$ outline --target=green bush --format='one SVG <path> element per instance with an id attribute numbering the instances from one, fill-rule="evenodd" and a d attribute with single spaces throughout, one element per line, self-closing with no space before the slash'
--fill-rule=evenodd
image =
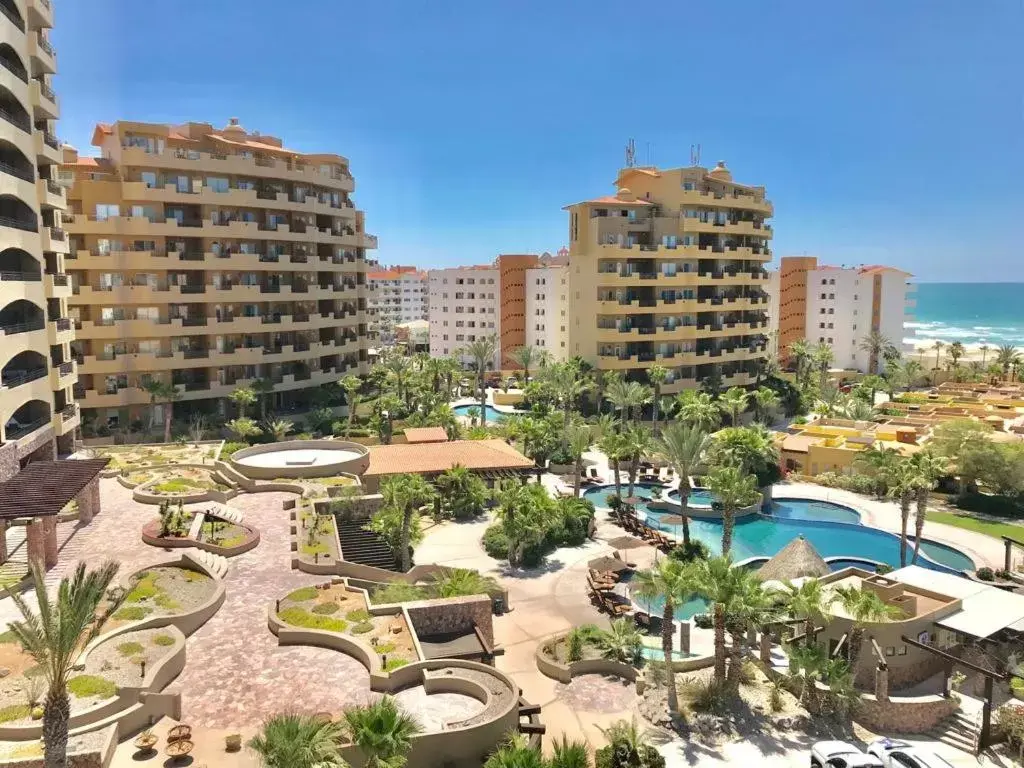
<path id="1" fill-rule="evenodd" d="M 701 541 L 695 539 L 691 539 L 688 545 L 679 544 L 669 552 L 669 556 L 674 559 L 684 562 L 690 562 L 696 560 L 705 560 L 709 558 L 710 552 L 706 544 Z"/>
<path id="2" fill-rule="evenodd" d="M 1016 752 L 1024 748 L 1024 706 L 1007 704 L 995 711 L 995 729 L 997 733 L 1008 741 Z"/>
<path id="3" fill-rule="evenodd" d="M 357 609 L 348 612 L 346 615 L 346 619 L 353 622 L 364 622 L 370 620 L 370 615 L 368 611 L 364 609 Z"/>
<path id="4" fill-rule="evenodd" d="M 976 574 L 977 578 L 983 581 L 994 581 L 994 573 L 992 568 L 988 567 L 983 567 L 976 570 Z"/>
<path id="5" fill-rule="evenodd" d="M 152 641 L 155 645 L 165 647 L 173 645 L 175 641 L 173 637 L 165 634 L 161 634 L 154 637 Z"/>
<path id="6" fill-rule="evenodd" d="M 336 603 L 332 602 L 328 602 L 324 603 L 320 603 L 314 606 L 312 610 L 313 613 L 323 615 L 330 615 L 336 613 L 340 610 L 340 606 Z"/>
<path id="7" fill-rule="evenodd" d="M 6 631 L 0 635 L 0 644 L 6 644 L 17 643 L 18 641 L 16 637 L 12 631 Z"/>
<path id="8" fill-rule="evenodd" d="M 117 650 L 122 656 L 129 657 L 142 653 L 144 651 L 144 647 L 141 643 L 135 642 L 125 642 L 117 646 Z"/>
<path id="9" fill-rule="evenodd" d="M 16 704 L 0 708 L 0 723 L 5 723 L 29 717 L 31 710 L 26 704 Z"/>
<path id="10" fill-rule="evenodd" d="M 286 599 L 293 602 L 303 602 L 316 599 L 318 591 L 315 587 L 305 587 L 296 590 L 286 596 Z"/>
<path id="11" fill-rule="evenodd" d="M 134 621 L 144 619 L 152 612 L 151 608 L 144 606 L 125 606 L 112 615 L 115 620 L 130 621 Z"/>
<path id="12" fill-rule="evenodd" d="M 500 524 L 493 524 L 486 529 L 482 538 L 482 543 L 485 550 L 488 555 L 496 559 L 504 559 L 508 558 L 509 542 Z"/>
<path id="13" fill-rule="evenodd" d="M 107 699 L 116 695 L 117 687 L 114 683 L 102 677 L 91 675 L 80 675 L 69 680 L 67 685 L 68 691 L 77 697 L 82 698 L 96 697 L 102 699 Z"/>
<path id="14" fill-rule="evenodd" d="M 714 714 L 720 714 L 724 712 L 728 705 L 731 695 L 727 682 L 710 679 L 687 679 L 682 686 L 682 692 L 690 701 L 692 708 L 698 712 L 706 712 Z"/>
<path id="15" fill-rule="evenodd" d="M 364 634 L 369 632 L 373 630 L 374 626 L 372 622 L 367 621 L 363 621 L 353 626 L 352 633 L 357 634 Z"/>
<path id="16" fill-rule="evenodd" d="M 394 657 L 392 658 L 388 658 L 386 663 L 384 665 L 384 671 L 389 672 L 402 667 L 410 663 L 408 659 L 398 658 Z"/>
<path id="17" fill-rule="evenodd" d="M 403 582 L 392 582 L 374 589 L 371 595 L 372 601 L 375 605 L 409 602 L 426 598 L 428 594 L 425 588 Z"/>
<path id="18" fill-rule="evenodd" d="M 245 448 L 249 447 L 248 443 L 231 441 L 232 442 L 225 442 L 219 455 L 219 459 L 226 459 L 233 455 L 236 452 Z"/>
<path id="19" fill-rule="evenodd" d="M 379 643 L 375 648 L 378 654 L 382 655 L 390 653 L 394 651 L 396 647 L 395 643 L 389 642 Z"/>
<path id="20" fill-rule="evenodd" d="M 345 620 L 315 614 L 298 607 L 292 607 L 282 610 L 278 615 L 279 619 L 287 624 L 303 628 L 340 632 L 344 632 L 348 625 Z"/>

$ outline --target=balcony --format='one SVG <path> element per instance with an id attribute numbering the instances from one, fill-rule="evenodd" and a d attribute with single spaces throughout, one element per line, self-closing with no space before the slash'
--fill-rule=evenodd
<path id="1" fill-rule="evenodd" d="M 72 294 L 72 288 L 69 275 L 62 273 L 44 275 L 44 285 L 47 298 L 69 298 Z"/>
<path id="2" fill-rule="evenodd" d="M 51 0 L 28 0 L 27 5 L 27 9 L 31 27 L 35 29 L 42 28 L 53 28 L 53 14 Z"/>
<path id="3" fill-rule="evenodd" d="M 14 27 L 23 33 L 26 31 L 26 26 L 24 20 L 13 10 L 4 4 L 0 3 L 0 11 Z"/>
<path id="4" fill-rule="evenodd" d="M 44 165 L 58 165 L 63 161 L 59 141 L 55 135 L 43 130 L 37 130 L 33 132 L 34 149 L 37 163 Z"/>
<path id="5" fill-rule="evenodd" d="M 12 389 L 47 376 L 48 370 L 44 365 L 40 367 L 24 368 L 8 371 L 0 375 L 0 386 L 6 389 Z"/>
<path id="6" fill-rule="evenodd" d="M 58 318 L 47 323 L 48 340 L 51 345 L 61 345 L 73 341 L 75 337 L 75 330 L 72 321 L 68 318 Z"/>
<path id="7" fill-rule="evenodd" d="M 6 441 L 9 442 L 25 438 L 42 429 L 51 425 L 51 416 L 45 416 L 26 423 L 15 422 L 9 423 L 5 430 Z"/>
<path id="8" fill-rule="evenodd" d="M 33 80 L 31 84 L 31 100 L 35 120 L 55 120 L 59 118 L 60 114 L 56 95 L 50 86 L 39 80 Z"/>
<path id="9" fill-rule="evenodd" d="M 56 434 L 61 435 L 72 433 L 80 424 L 80 409 L 77 403 L 71 403 L 53 416 L 53 426 Z"/>
<path id="10" fill-rule="evenodd" d="M 65 389 L 69 386 L 73 386 L 77 381 L 77 370 L 75 361 L 68 361 L 54 366 L 49 370 L 50 378 L 50 386 L 53 391 L 57 391 Z"/>

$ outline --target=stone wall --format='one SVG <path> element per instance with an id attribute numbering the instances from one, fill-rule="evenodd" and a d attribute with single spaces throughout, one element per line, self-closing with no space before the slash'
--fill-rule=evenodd
<path id="1" fill-rule="evenodd" d="M 17 450 L 17 443 L 10 442 L 0 445 L 0 482 L 4 482 L 12 478 L 19 470 L 19 460 Z"/>
<path id="2" fill-rule="evenodd" d="M 56 452 L 54 431 L 52 427 L 46 427 L 35 437 L 31 441 L 17 443 L 18 460 L 31 456 L 32 461 L 51 461 L 56 460 Z"/>
<path id="3" fill-rule="evenodd" d="M 482 595 L 418 601 L 404 604 L 412 624 L 415 635 L 424 636 L 469 631 L 475 623 L 488 643 L 493 647 L 494 641 L 492 615 L 492 602 L 489 596 Z"/>
<path id="4" fill-rule="evenodd" d="M 890 697 L 888 701 L 879 701 L 874 695 L 864 694 L 854 716 L 857 722 L 875 732 L 882 733 L 892 730 L 894 723 L 898 723 L 900 733 L 924 733 L 930 731 L 934 726 L 954 713 L 960 707 L 957 699 L 938 696 L 906 697 Z"/>

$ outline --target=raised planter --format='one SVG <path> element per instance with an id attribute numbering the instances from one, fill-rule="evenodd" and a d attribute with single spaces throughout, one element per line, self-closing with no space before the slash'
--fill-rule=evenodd
<path id="1" fill-rule="evenodd" d="M 196 548 L 229 558 L 245 553 L 257 547 L 260 541 L 260 535 L 259 531 L 242 523 L 233 523 L 245 529 L 248 537 L 242 543 L 232 547 L 224 547 L 205 541 L 195 539 L 188 536 L 180 537 L 159 537 L 160 520 L 155 520 L 148 523 L 144 526 L 141 535 L 144 542 L 152 546 L 160 548 Z"/>
<path id="2" fill-rule="evenodd" d="M 637 693 L 642 694 L 645 687 L 642 671 L 628 664 L 601 658 L 562 663 L 545 652 L 546 648 L 565 638 L 567 633 L 559 633 L 545 639 L 539 643 L 535 652 L 535 659 L 538 669 L 546 676 L 563 683 L 568 684 L 574 677 L 587 674 L 597 674 L 615 676 L 635 683 Z"/>

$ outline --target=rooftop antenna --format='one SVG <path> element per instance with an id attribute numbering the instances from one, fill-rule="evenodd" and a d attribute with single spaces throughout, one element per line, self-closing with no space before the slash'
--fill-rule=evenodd
<path id="1" fill-rule="evenodd" d="M 631 137 L 627 143 L 625 153 L 626 167 L 630 168 L 635 166 L 635 153 L 636 155 L 635 140 Z"/>
<path id="2" fill-rule="evenodd" d="M 700 166 L 701 144 L 691 144 L 690 151 L 690 158 L 692 166 Z"/>

